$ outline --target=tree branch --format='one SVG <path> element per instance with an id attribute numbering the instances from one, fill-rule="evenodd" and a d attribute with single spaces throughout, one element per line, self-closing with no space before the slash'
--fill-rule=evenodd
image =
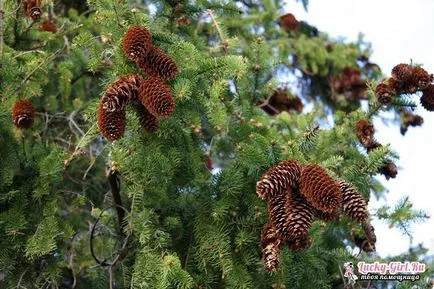
<path id="1" fill-rule="evenodd" d="M 110 188 L 112 195 L 112 197 L 117 214 L 120 232 L 123 236 L 124 232 L 124 229 L 123 220 L 125 216 L 125 212 L 122 205 L 122 200 L 120 194 L 120 181 L 118 177 L 119 173 L 115 171 L 110 168 L 109 170 L 108 168 L 107 173 L 106 173 Z"/>

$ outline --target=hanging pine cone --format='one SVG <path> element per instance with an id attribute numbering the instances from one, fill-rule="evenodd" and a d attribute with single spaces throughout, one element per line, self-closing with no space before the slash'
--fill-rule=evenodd
<path id="1" fill-rule="evenodd" d="M 396 78 L 394 77 L 392 77 L 387 80 L 387 85 L 391 88 L 396 92 L 396 95 L 400 95 L 401 93 L 405 92 L 404 83 L 400 81 Z"/>
<path id="2" fill-rule="evenodd" d="M 391 87 L 387 84 L 383 82 L 384 83 L 380 83 L 376 88 L 375 94 L 376 94 L 378 102 L 384 105 L 390 105 L 392 102 L 392 97 L 397 94 L 393 87 Z"/>
<path id="3" fill-rule="evenodd" d="M 264 111 L 270 115 L 275 115 L 285 111 L 289 112 L 289 111 L 293 110 L 297 112 L 302 112 L 304 106 L 302 102 L 300 97 L 292 95 L 288 90 L 278 90 L 273 93 L 267 100 L 263 102 L 260 106 Z"/>
<path id="4" fill-rule="evenodd" d="M 301 195 L 296 192 L 292 192 L 294 193 L 288 195 L 285 205 L 286 215 L 286 220 L 285 224 L 287 232 L 284 239 L 291 240 L 295 240 L 303 237 L 307 235 L 312 223 L 313 219 L 313 210 L 312 206 L 308 203 L 304 196 Z"/>
<path id="5" fill-rule="evenodd" d="M 402 63 L 397 65 L 392 69 L 392 77 L 396 78 L 398 80 L 403 83 L 407 82 L 411 79 L 413 70 L 412 66 L 408 64 Z"/>
<path id="6" fill-rule="evenodd" d="M 383 174 L 386 178 L 388 180 L 391 178 L 395 178 L 398 172 L 397 173 L 397 168 L 395 164 L 390 160 L 388 160 L 386 164 L 381 168 L 380 169 L 379 173 Z"/>
<path id="7" fill-rule="evenodd" d="M 303 251 L 308 249 L 311 245 L 311 240 L 309 236 L 307 235 L 304 236 L 299 238 L 297 238 L 292 240 L 288 242 L 288 246 L 291 251 Z"/>
<path id="8" fill-rule="evenodd" d="M 297 186 L 300 178 L 301 172 L 301 166 L 299 162 L 295 160 L 288 160 L 280 163 L 269 169 L 266 173 L 262 175 L 261 180 L 257 182 L 256 187 L 256 191 L 260 199 L 271 198 L 277 195 L 284 194 L 290 189 Z"/>
<path id="9" fill-rule="evenodd" d="M 102 109 L 106 110 L 108 112 L 121 111 L 125 109 L 126 104 L 132 100 L 137 99 L 137 91 L 139 86 L 143 79 L 140 75 L 133 75 L 131 74 L 123 77 L 109 85 L 106 91 L 101 100 Z"/>
<path id="10" fill-rule="evenodd" d="M 148 110 L 152 114 L 156 117 L 161 119 L 166 118 L 172 114 L 175 110 L 175 102 L 173 98 L 172 93 L 168 85 L 163 82 L 160 78 L 156 77 L 148 77 L 142 81 L 140 88 L 140 99 L 143 104 Z"/>
<path id="11" fill-rule="evenodd" d="M 286 14 L 281 16 L 280 19 L 280 25 L 287 31 L 295 31 L 299 30 L 300 26 L 300 24 L 293 14 L 289 13 Z"/>
<path id="12" fill-rule="evenodd" d="M 331 213 L 338 209 L 341 205 L 342 201 L 342 195 L 338 186 L 334 180 L 330 177 L 325 169 L 315 164 L 306 165 L 302 170 L 300 184 L 302 193 L 304 194 L 311 205 L 316 209 Z"/>
<path id="13" fill-rule="evenodd" d="M 338 212 L 337 210 L 331 213 L 320 211 L 322 210 L 315 209 L 313 210 L 314 216 L 314 218 L 320 220 L 328 222 L 335 220 L 338 216 Z"/>
<path id="14" fill-rule="evenodd" d="M 117 140 L 123 137 L 126 125 L 126 117 L 125 110 L 117 110 L 110 112 L 103 108 L 103 103 L 100 103 L 98 111 L 98 125 L 99 129 L 102 134 L 108 141 L 112 141 Z"/>
<path id="15" fill-rule="evenodd" d="M 424 120 L 420 115 L 414 114 L 410 112 L 404 111 L 403 111 L 400 113 L 401 117 L 401 124 L 400 131 L 402 135 L 405 135 L 407 131 L 409 126 L 414 126 L 412 127 L 420 126 L 423 124 Z"/>
<path id="16" fill-rule="evenodd" d="M 274 196 L 268 200 L 268 209 L 269 219 L 271 224 L 275 229 L 277 234 L 283 239 L 288 239 L 288 234 L 289 236 L 287 222 L 288 217 L 286 204 L 288 199 L 291 198 L 292 193 L 290 189 L 285 193 L 279 194 Z"/>
<path id="17" fill-rule="evenodd" d="M 275 229 L 271 225 L 266 223 L 263 228 L 260 241 L 263 255 L 263 260 L 266 270 L 273 272 L 277 269 L 279 263 L 279 259 L 281 240 L 278 236 Z"/>
<path id="18" fill-rule="evenodd" d="M 368 147 L 369 145 L 372 141 L 375 131 L 374 127 L 371 121 L 367 119 L 362 119 L 357 122 L 356 127 L 356 135 L 360 142 L 364 147 Z"/>
<path id="19" fill-rule="evenodd" d="M 17 128 L 22 129 L 27 129 L 31 128 L 34 122 L 35 114 L 35 109 L 33 103 L 29 100 L 20 100 L 16 101 L 12 109 L 12 115 L 13 123 Z"/>
<path id="20" fill-rule="evenodd" d="M 360 236 L 359 234 L 355 234 L 354 239 L 355 243 L 362 251 L 367 252 L 375 252 L 376 250 L 376 242 L 377 240 L 374 227 L 368 223 L 364 223 L 363 226 L 364 232 L 364 236 Z"/>
<path id="21" fill-rule="evenodd" d="M 426 110 L 430 111 L 434 111 L 434 84 L 429 84 L 426 89 L 423 90 L 423 94 L 420 100 L 421 104 Z"/>
<path id="22" fill-rule="evenodd" d="M 428 72 L 424 69 L 420 67 L 414 67 L 412 71 L 411 83 L 419 89 L 425 89 L 431 82 L 431 77 Z"/>
<path id="23" fill-rule="evenodd" d="M 175 78 L 178 71 L 178 68 L 175 61 L 172 58 L 172 57 L 164 53 L 164 51 L 157 47 L 153 47 L 155 48 L 145 57 L 138 59 L 136 63 L 138 67 L 146 73 L 151 76 L 156 76 L 161 78 L 165 80 L 171 80 Z"/>
<path id="24" fill-rule="evenodd" d="M 38 30 L 48 32 L 55 33 L 57 32 L 57 28 L 53 20 L 47 20 L 43 22 Z"/>
<path id="25" fill-rule="evenodd" d="M 366 147 L 367 151 L 367 153 L 369 153 L 373 150 L 377 148 L 382 147 L 382 144 L 377 141 L 378 140 L 372 139 Z"/>
<path id="26" fill-rule="evenodd" d="M 136 61 L 145 57 L 153 50 L 152 36 L 148 29 L 142 26 L 137 25 L 129 27 L 122 40 L 122 46 L 125 56 L 132 61 Z"/>
<path id="27" fill-rule="evenodd" d="M 26 17 L 30 18 L 35 22 L 39 21 L 40 18 L 42 14 L 41 5 L 41 1 L 39 0 L 24 0 L 23 5 Z"/>
<path id="28" fill-rule="evenodd" d="M 158 130 L 160 123 L 159 125 L 159 120 L 149 112 L 143 104 L 136 102 L 132 104 L 139 120 L 139 122 L 142 128 L 146 131 L 150 133 L 152 133 Z"/>
<path id="29" fill-rule="evenodd" d="M 343 209 L 344 213 L 352 219 L 360 223 L 364 222 L 368 218 L 367 204 L 361 195 L 354 186 L 346 182 L 341 180 L 339 182 L 339 186 L 342 193 L 343 199 Z"/>

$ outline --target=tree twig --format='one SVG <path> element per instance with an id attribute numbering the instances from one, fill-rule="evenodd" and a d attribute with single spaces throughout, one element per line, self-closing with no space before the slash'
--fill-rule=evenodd
<path id="1" fill-rule="evenodd" d="M 3 38 L 4 34 L 3 30 L 4 12 L 3 0 L 0 0 L 0 55 L 3 55 Z"/>
<path id="2" fill-rule="evenodd" d="M 125 212 L 122 205 L 122 200 L 120 194 L 120 186 L 119 173 L 110 168 L 109 168 L 106 173 L 112 195 L 112 197 L 115 207 L 117 213 L 119 228 L 121 234 L 124 234 L 124 230 L 123 221 L 125 216 Z"/>

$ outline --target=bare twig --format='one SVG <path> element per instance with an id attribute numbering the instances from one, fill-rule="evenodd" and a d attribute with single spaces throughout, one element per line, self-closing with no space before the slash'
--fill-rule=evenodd
<path id="1" fill-rule="evenodd" d="M 124 234 L 123 222 L 125 214 L 125 212 L 122 205 L 122 200 L 120 194 L 120 186 L 119 173 L 110 168 L 109 168 L 106 173 L 112 195 L 112 198 L 114 203 L 117 214 L 119 227 L 121 235 L 122 234 Z"/>
<path id="2" fill-rule="evenodd" d="M 4 11 L 3 0 L 0 0 L 0 55 L 3 55 L 3 38 L 4 34 L 3 29 Z"/>

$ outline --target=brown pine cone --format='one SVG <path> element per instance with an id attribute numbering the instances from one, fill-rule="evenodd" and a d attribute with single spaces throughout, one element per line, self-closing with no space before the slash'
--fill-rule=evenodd
<path id="1" fill-rule="evenodd" d="M 321 211 L 321 210 L 314 209 L 314 218 L 320 220 L 328 222 L 335 220 L 338 216 L 338 210 L 335 211 L 330 213 Z"/>
<path id="2" fill-rule="evenodd" d="M 391 87 L 387 84 L 383 82 L 384 83 L 380 83 L 376 88 L 375 94 L 376 94 L 378 102 L 384 105 L 389 105 L 392 103 L 392 99 L 396 94 L 396 92 L 393 87 Z"/>
<path id="3" fill-rule="evenodd" d="M 295 31 L 299 30 L 300 26 L 300 24 L 293 14 L 289 13 L 286 14 L 281 16 L 280 19 L 280 25 L 287 31 Z"/>
<path id="4" fill-rule="evenodd" d="M 42 14 L 41 5 L 41 1 L 39 0 L 24 0 L 23 5 L 26 17 L 30 18 L 35 22 L 39 21 L 40 18 Z"/>
<path id="5" fill-rule="evenodd" d="M 339 186 L 342 193 L 343 199 L 343 209 L 344 213 L 352 219 L 360 223 L 364 222 L 368 216 L 367 204 L 361 195 L 354 186 L 346 182 L 341 180 L 339 182 Z"/>
<path id="6" fill-rule="evenodd" d="M 313 207 L 324 212 L 332 213 L 340 207 L 342 203 L 342 194 L 336 182 L 330 177 L 325 169 L 315 164 L 311 164 L 304 167 L 301 174 L 300 187 L 302 192 Z"/>
<path id="7" fill-rule="evenodd" d="M 20 100 L 16 101 L 12 109 L 12 115 L 13 123 L 17 128 L 22 129 L 27 129 L 31 128 L 34 122 L 35 114 L 35 108 L 33 104 L 30 100 Z"/>
<path id="8" fill-rule="evenodd" d="M 261 235 L 261 239 L 260 242 L 262 250 L 263 255 L 263 259 L 264 265 L 267 270 L 272 272 L 276 270 L 279 264 L 279 256 L 280 252 L 281 240 L 278 236 L 275 229 L 268 223 L 264 225 Z"/>
<path id="9" fill-rule="evenodd" d="M 144 105 L 138 102 L 134 102 L 136 103 L 133 103 L 133 106 L 139 119 L 139 122 L 142 128 L 146 130 L 147 132 L 152 133 L 158 130 L 159 126 L 159 120 L 148 111 Z"/>
<path id="10" fill-rule="evenodd" d="M 45 20 L 41 25 L 39 29 L 41 31 L 43 31 L 55 33 L 57 32 L 57 28 L 53 20 Z"/>
<path id="11" fill-rule="evenodd" d="M 404 83 L 400 81 L 397 78 L 393 77 L 392 77 L 387 80 L 387 85 L 391 88 L 396 92 L 396 95 L 400 95 L 401 93 L 405 92 L 404 85 Z"/>
<path id="12" fill-rule="evenodd" d="M 377 148 L 382 147 L 382 143 L 381 145 L 377 140 L 373 139 L 372 139 L 366 147 L 367 151 L 367 153 L 369 153 L 373 150 Z"/>
<path id="13" fill-rule="evenodd" d="M 420 67 L 414 67 L 412 71 L 411 83 L 419 89 L 425 89 L 431 82 L 431 77 L 428 72 L 424 69 Z"/>
<path id="14" fill-rule="evenodd" d="M 409 126 L 414 126 L 412 127 L 420 126 L 423 124 L 424 120 L 420 115 L 414 114 L 410 112 L 406 111 L 402 111 L 400 114 L 401 118 L 401 124 L 400 131 L 402 135 L 406 135 L 405 134 L 407 131 Z"/>
<path id="15" fill-rule="evenodd" d="M 376 250 L 376 244 L 377 238 L 375 233 L 375 229 L 372 225 L 368 223 L 363 223 L 364 236 L 360 236 L 359 234 L 355 234 L 354 238 L 355 242 L 355 243 L 362 251 L 367 252 L 375 252 Z"/>
<path id="16" fill-rule="evenodd" d="M 371 121 L 367 119 L 362 119 L 357 122 L 356 127 L 356 135 L 360 142 L 364 147 L 368 147 L 372 140 L 374 135 L 375 131 L 374 127 Z"/>
<path id="17" fill-rule="evenodd" d="M 165 80 L 171 80 L 175 78 L 178 71 L 178 68 L 176 63 L 171 56 L 165 54 L 163 50 L 158 47 L 154 47 L 147 56 L 139 58 L 136 62 L 137 66 L 146 73 L 151 76 L 159 77 Z"/>
<path id="18" fill-rule="evenodd" d="M 430 111 L 434 111 L 434 84 L 429 84 L 426 89 L 423 90 L 423 94 L 420 100 L 421 104 L 426 110 Z"/>
<path id="19" fill-rule="evenodd" d="M 305 235 L 305 236 L 298 238 L 292 240 L 288 242 L 288 246 L 291 251 L 303 251 L 308 249 L 311 245 L 311 240 L 309 236 L 310 235 Z"/>
<path id="20" fill-rule="evenodd" d="M 146 107 L 148 111 L 156 117 L 161 119 L 169 117 L 174 112 L 176 107 L 170 87 L 159 78 L 157 77 L 148 77 L 142 81 L 140 88 L 140 93 L 139 97 L 142 104 Z"/>
<path id="21" fill-rule="evenodd" d="M 124 110 L 127 103 L 133 100 L 137 100 L 137 92 L 141 82 L 144 80 L 139 74 L 135 75 L 131 74 L 129 75 L 123 76 L 118 80 L 110 84 L 106 91 L 101 100 L 102 108 L 103 109 L 109 112 L 120 111 Z"/>
<path id="22" fill-rule="evenodd" d="M 136 25 L 130 27 L 126 32 L 122 40 L 122 46 L 125 56 L 129 59 L 133 61 L 137 61 L 149 55 L 149 54 L 154 48 L 152 41 L 152 36 L 148 29 L 142 26 Z"/>
<path id="23" fill-rule="evenodd" d="M 286 230 L 285 239 L 290 240 L 295 240 L 303 237 L 307 235 L 312 223 L 313 219 L 313 210 L 312 206 L 308 203 L 305 197 L 295 192 L 287 196 L 285 207 L 286 213 Z"/>
<path id="24" fill-rule="evenodd" d="M 389 180 L 391 178 L 395 178 L 398 172 L 397 173 L 397 168 L 395 164 L 390 160 L 388 160 L 388 162 L 381 168 L 380 169 L 379 173 L 383 174 L 386 178 L 386 180 Z"/>
<path id="25" fill-rule="evenodd" d="M 397 65 L 392 69 L 392 77 L 396 78 L 398 80 L 403 83 L 407 82 L 411 79 L 413 70 L 412 66 L 408 64 L 402 63 Z"/>
<path id="26" fill-rule="evenodd" d="M 287 205 L 287 201 L 291 196 L 292 192 L 293 191 L 289 190 L 285 193 L 279 194 L 280 195 L 275 195 L 271 198 L 269 198 L 267 207 L 269 216 L 270 224 L 275 228 L 276 232 L 280 238 L 284 239 L 288 239 L 288 234 L 289 236 L 288 230 L 289 230 L 287 222 L 288 217 L 287 212 L 288 214 L 286 203 Z"/>
<path id="27" fill-rule="evenodd" d="M 277 195 L 284 194 L 290 189 L 297 186 L 300 178 L 301 172 L 301 166 L 299 162 L 295 160 L 288 160 L 279 163 L 270 169 L 264 174 L 262 175 L 261 180 L 257 182 L 256 187 L 256 191 L 260 199 L 271 198 Z"/>
<path id="28" fill-rule="evenodd" d="M 126 116 L 125 109 L 122 110 L 108 111 L 103 108 L 103 103 L 100 103 L 98 111 L 98 126 L 101 133 L 108 141 L 112 141 L 117 140 L 123 137 L 125 131 L 126 123 Z"/>

